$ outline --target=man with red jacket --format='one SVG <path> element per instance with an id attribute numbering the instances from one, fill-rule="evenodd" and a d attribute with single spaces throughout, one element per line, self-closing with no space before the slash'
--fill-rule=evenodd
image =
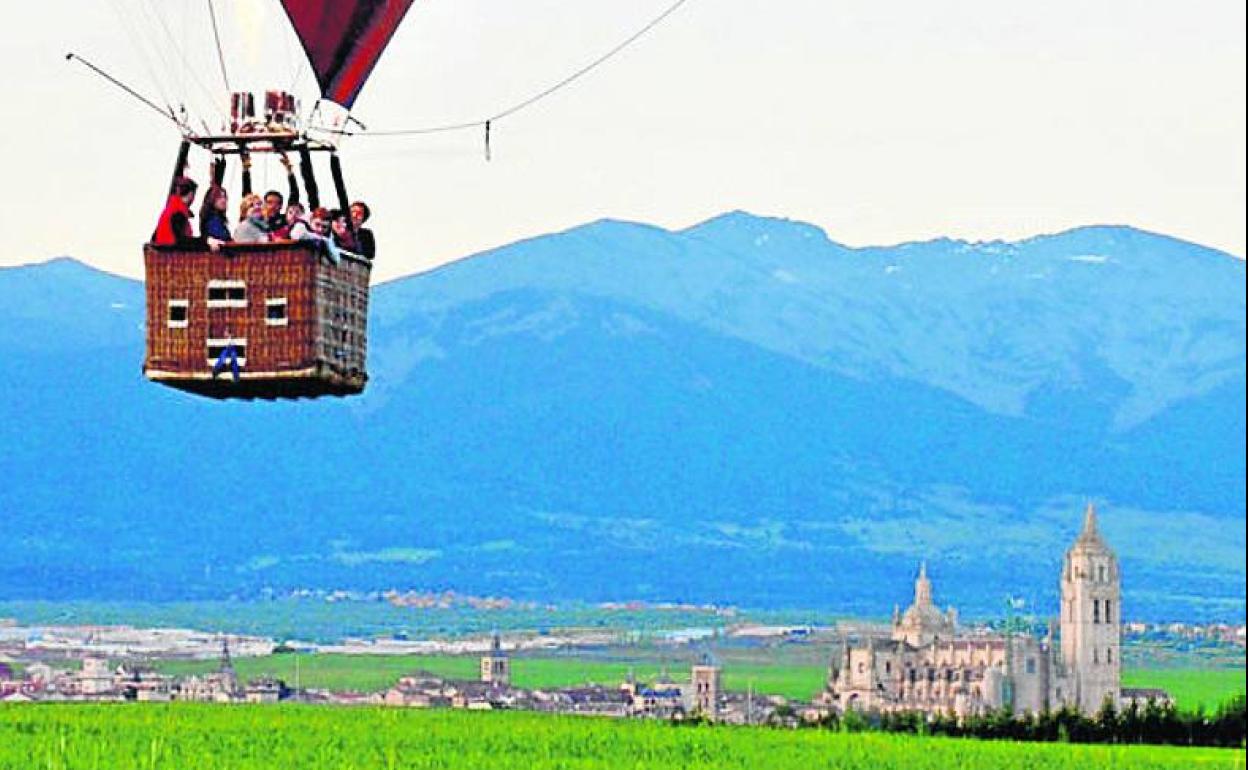
<path id="1" fill-rule="evenodd" d="M 203 238 L 195 238 L 191 221 L 193 215 L 190 207 L 194 200 L 198 185 L 190 178 L 180 175 L 173 182 L 170 195 L 152 237 L 152 244 L 159 246 L 180 246 L 202 248 L 206 245 Z"/>

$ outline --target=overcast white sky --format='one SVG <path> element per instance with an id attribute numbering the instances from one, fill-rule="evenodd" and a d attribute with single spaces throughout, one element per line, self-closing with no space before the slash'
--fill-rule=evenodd
<path id="1" fill-rule="evenodd" d="M 606 217 L 681 228 L 734 208 L 809 221 L 851 246 L 940 237 L 1012 239 L 1092 223 L 1127 223 L 1245 255 L 1245 4 L 1240 0 L 1104 0 L 893 2 L 858 0 L 691 0 L 651 34 L 575 85 L 495 126 L 492 162 L 484 161 L 479 131 L 414 138 L 355 138 L 342 151 L 350 192 L 371 201 L 380 249 L 375 280 L 409 274 L 501 244 Z M 0 192 L 1 266 L 70 254 L 111 272 L 140 277 L 141 244 L 155 223 L 179 137 L 173 127 L 63 57 L 73 49 L 158 99 L 184 100 L 192 110 L 209 117 L 225 99 L 206 4 L 199 0 L 45 0 L 8 9 L 0 62 L 6 105 L 0 152 L 6 183 Z M 540 90 L 607 50 L 667 7 L 668 0 L 417 0 L 356 105 L 355 115 L 375 130 L 481 119 Z M 311 86 L 277 0 L 216 0 L 234 85 Z M 207 159 L 197 156 L 194 168 L 201 180 Z"/>

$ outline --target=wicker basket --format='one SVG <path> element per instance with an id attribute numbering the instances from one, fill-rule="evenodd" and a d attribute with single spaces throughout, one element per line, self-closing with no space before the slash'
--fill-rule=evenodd
<path id="1" fill-rule="evenodd" d="M 351 395 L 362 392 L 366 383 L 367 322 L 370 262 L 345 254 L 337 265 L 315 243 L 228 244 L 217 252 L 145 245 L 147 346 L 143 372 L 155 382 L 213 398 L 290 398 Z"/>

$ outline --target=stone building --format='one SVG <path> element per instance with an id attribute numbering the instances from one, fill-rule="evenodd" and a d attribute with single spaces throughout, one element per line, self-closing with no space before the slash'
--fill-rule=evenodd
<path id="1" fill-rule="evenodd" d="M 690 703 L 692 712 L 713 721 L 717 719 L 719 712 L 721 669 L 709 656 L 704 656 L 702 660 L 691 667 L 691 682 Z"/>
<path id="2" fill-rule="evenodd" d="M 78 675 L 80 693 L 87 697 L 94 697 L 114 692 L 114 673 L 106 659 L 94 656 L 88 656 L 82 660 L 82 668 Z"/>
<path id="3" fill-rule="evenodd" d="M 932 586 L 923 565 L 916 580 L 914 602 L 902 613 L 895 609 L 890 636 L 849 644 L 832 660 L 826 689 L 815 698 L 818 705 L 833 710 L 949 712 L 963 717 L 1006 707 L 1016 714 L 1072 706 L 1087 714 L 1096 713 L 1106 698 L 1120 702 L 1121 579 L 1117 559 L 1099 533 L 1094 506 L 1087 506 L 1082 531 L 1065 555 L 1061 575 L 1060 646 L 1054 642 L 1051 622 L 1049 636 L 1042 640 L 1028 635 L 971 635 L 958 633 L 956 612 L 951 608 L 942 612 L 933 603 Z"/>
<path id="4" fill-rule="evenodd" d="M 234 702 L 244 699 L 244 691 L 240 684 L 234 668 L 229 648 L 228 637 L 223 637 L 221 651 L 217 670 L 198 676 L 190 676 L 183 680 L 180 685 L 178 699 L 192 701 L 215 702 Z"/>
<path id="5" fill-rule="evenodd" d="M 710 655 L 704 655 L 691 666 L 689 683 L 674 682 L 664 669 L 653 683 L 639 682 L 631 672 L 619 689 L 628 703 L 627 715 L 633 716 L 669 719 L 683 719 L 689 716 L 697 716 L 714 721 L 720 718 L 725 698 L 721 685 L 721 667 Z"/>
<path id="6" fill-rule="evenodd" d="M 127 700 L 162 702 L 173 699 L 173 679 L 170 675 L 161 674 L 152 666 L 134 662 L 126 662 L 118 666 L 114 672 L 112 686 L 115 691 Z"/>
<path id="7" fill-rule="evenodd" d="M 253 703 L 275 703 L 289 697 L 290 692 L 283 680 L 267 676 L 254 679 L 248 682 L 243 692 L 244 702 Z"/>
<path id="8" fill-rule="evenodd" d="M 1089 503 L 1083 530 L 1065 557 L 1062 576 L 1061 629 L 1061 678 L 1055 681 L 1054 691 L 1065 686 L 1064 697 L 1054 697 L 1059 702 L 1069 702 L 1085 713 L 1096 713 L 1106 696 L 1112 697 L 1116 704 L 1120 696 L 1121 588 L 1118 561 L 1098 532 L 1094 507 Z"/>
<path id="9" fill-rule="evenodd" d="M 665 719 L 683 719 L 689 712 L 691 701 L 688 691 L 692 690 L 692 686 L 673 682 L 664 670 L 653 683 L 639 682 L 630 675 L 620 689 L 628 704 L 628 715 L 632 716 Z"/>
<path id="10" fill-rule="evenodd" d="M 510 660 L 506 652 L 502 649 L 501 640 L 498 634 L 493 634 L 490 651 L 480 659 L 480 682 L 488 683 L 505 687 L 510 686 Z"/>

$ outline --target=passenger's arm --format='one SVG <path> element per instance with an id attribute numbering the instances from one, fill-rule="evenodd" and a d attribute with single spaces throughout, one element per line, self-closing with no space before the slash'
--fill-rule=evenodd
<path id="1" fill-rule="evenodd" d="M 331 174 L 334 184 L 339 204 L 339 210 L 349 214 L 350 203 L 347 193 L 339 159 L 335 151 L 330 153 L 330 164 Z M 350 228 L 354 231 L 354 226 L 348 215 L 348 223 Z"/>
<path id="2" fill-rule="evenodd" d="M 284 152 L 280 156 L 280 161 L 286 170 L 288 185 L 288 193 L 287 205 L 300 203 L 300 192 L 296 177 L 294 173 L 290 159 Z"/>
<path id="3" fill-rule="evenodd" d="M 320 206 L 319 197 L 319 191 L 316 182 L 312 163 L 311 154 L 305 145 L 299 148 L 300 158 L 300 168 L 306 190 L 309 198 L 308 205 L 308 211 L 313 210 Z"/>
<path id="4" fill-rule="evenodd" d="M 242 195 L 245 196 L 252 192 L 251 165 L 251 159 L 249 154 L 245 151 L 241 154 L 242 170 Z"/>

